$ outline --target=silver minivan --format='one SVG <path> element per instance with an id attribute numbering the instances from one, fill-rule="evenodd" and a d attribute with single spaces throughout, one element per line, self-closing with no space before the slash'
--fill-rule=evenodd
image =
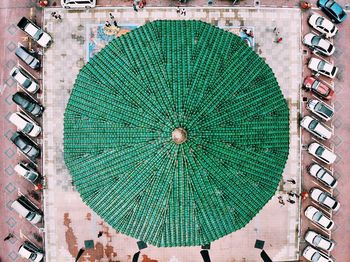
<path id="1" fill-rule="evenodd" d="M 30 223 L 35 224 L 39 223 L 42 219 L 41 211 L 36 208 L 26 197 L 22 196 L 21 196 L 15 200 L 11 205 L 11 208 L 15 210 L 19 215 L 26 218 Z"/>
<path id="2" fill-rule="evenodd" d="M 63 8 L 73 8 L 77 9 L 86 8 L 94 8 L 96 5 L 96 0 L 61 0 L 61 4 Z"/>

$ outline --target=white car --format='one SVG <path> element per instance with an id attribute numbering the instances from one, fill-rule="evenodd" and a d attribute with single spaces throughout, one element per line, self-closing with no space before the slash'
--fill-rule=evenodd
<path id="1" fill-rule="evenodd" d="M 30 167 L 28 163 L 24 162 L 19 162 L 14 168 L 14 169 L 18 174 L 26 179 L 30 182 L 34 184 L 36 184 L 38 181 L 39 175 L 34 169 Z"/>
<path id="2" fill-rule="evenodd" d="M 96 0 L 61 0 L 61 3 L 62 7 L 67 8 L 78 8 L 76 9 L 83 8 L 94 8 L 96 5 Z"/>
<path id="3" fill-rule="evenodd" d="M 332 196 L 325 192 L 317 188 L 312 188 L 310 191 L 310 195 L 312 199 L 325 207 L 326 207 L 333 210 L 334 211 L 338 211 L 340 207 L 340 205 Z"/>
<path id="4" fill-rule="evenodd" d="M 32 137 L 35 137 L 39 135 L 41 131 L 41 127 L 33 120 L 24 114 L 19 112 L 18 112 L 11 114 L 11 116 L 9 118 L 10 122 L 16 125 L 17 129 L 22 132 Z"/>
<path id="5" fill-rule="evenodd" d="M 309 110 L 313 113 L 321 118 L 326 121 L 328 121 L 333 117 L 334 113 L 334 109 L 327 104 L 323 102 L 316 99 L 310 99 L 307 103 L 306 107 Z"/>
<path id="6" fill-rule="evenodd" d="M 26 33 L 41 46 L 45 48 L 49 47 L 49 46 L 52 42 L 52 37 L 46 32 L 32 21 L 26 18 L 27 17 L 22 17 L 20 21 L 18 22 L 17 26 Z"/>
<path id="7" fill-rule="evenodd" d="M 333 177 L 329 171 L 322 167 L 318 164 L 316 163 L 314 163 L 307 167 L 308 174 L 314 177 L 322 183 L 328 187 L 332 188 L 333 189 L 336 187 L 338 182 L 337 182 L 336 178 Z"/>
<path id="8" fill-rule="evenodd" d="M 33 94 L 35 94 L 39 89 L 39 85 L 30 75 L 27 71 L 20 67 L 16 67 L 16 65 L 10 72 L 10 76 L 20 84 L 24 89 Z"/>
<path id="9" fill-rule="evenodd" d="M 44 256 L 43 251 L 30 242 L 29 241 L 25 241 L 20 247 L 18 251 L 21 257 L 25 258 L 32 262 L 40 262 L 42 261 Z"/>
<path id="10" fill-rule="evenodd" d="M 326 40 L 319 36 L 312 33 L 309 33 L 304 36 L 303 43 L 311 49 L 324 55 L 329 56 L 333 54 L 335 50 L 334 45 L 330 42 L 327 40 Z"/>
<path id="11" fill-rule="evenodd" d="M 315 262 L 334 262 L 334 260 L 329 257 L 325 254 L 321 252 L 310 246 L 308 246 L 304 249 L 303 254 L 304 259 L 305 257 L 308 261 Z"/>
<path id="12" fill-rule="evenodd" d="M 311 27 L 312 27 L 321 33 L 325 35 L 326 38 L 328 38 L 332 37 L 336 35 L 338 31 L 338 29 L 332 22 L 325 18 L 315 13 L 311 15 L 308 21 Z"/>
<path id="13" fill-rule="evenodd" d="M 331 251 L 333 250 L 335 246 L 335 242 L 314 231 L 310 230 L 308 230 L 305 235 L 305 240 L 314 247 L 322 249 L 326 251 Z"/>
<path id="14" fill-rule="evenodd" d="M 314 118 L 309 116 L 306 116 L 301 120 L 300 125 L 311 133 L 323 140 L 330 139 L 332 135 L 332 131 L 329 128 L 322 124 L 318 120 Z"/>
<path id="15" fill-rule="evenodd" d="M 308 68 L 314 72 L 321 74 L 330 78 L 334 78 L 336 75 L 339 69 L 326 61 L 313 57 L 309 60 L 308 67 Z"/>
<path id="16" fill-rule="evenodd" d="M 326 163 L 327 164 L 332 164 L 334 163 L 336 159 L 336 155 L 332 152 L 326 148 L 322 145 L 316 142 L 312 142 L 314 143 L 309 144 L 308 148 L 308 152 L 313 155 L 320 160 Z"/>
<path id="17" fill-rule="evenodd" d="M 325 214 L 313 206 L 308 206 L 305 211 L 305 216 L 309 219 L 323 228 L 327 230 L 331 230 L 334 226 L 334 221 L 331 220 L 331 219 L 324 215 Z"/>

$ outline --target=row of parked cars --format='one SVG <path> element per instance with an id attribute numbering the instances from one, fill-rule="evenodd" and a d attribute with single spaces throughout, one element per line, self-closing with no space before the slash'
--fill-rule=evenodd
<path id="1" fill-rule="evenodd" d="M 27 66 L 30 70 L 40 70 L 41 64 L 38 53 L 33 50 L 29 50 L 19 43 L 15 51 L 15 55 L 24 63 L 24 66 L 14 66 L 10 72 L 10 76 L 16 81 L 23 91 L 15 93 L 12 97 L 13 102 L 19 106 L 20 110 L 11 114 L 8 120 L 15 125 L 17 130 L 10 139 L 30 162 L 22 161 L 17 164 L 14 169 L 19 175 L 34 185 L 37 190 L 41 188 L 42 179 L 34 165 L 41 154 L 41 149 L 33 139 L 39 136 L 42 130 L 40 126 L 34 118 L 41 116 L 44 110 L 43 106 L 39 104 L 33 96 L 40 90 L 40 84 L 30 72 L 24 68 Z M 24 218 L 34 225 L 41 223 L 43 216 L 43 212 L 27 197 L 22 195 L 12 202 L 11 208 Z M 24 17 L 18 22 L 17 26 L 22 30 L 41 47 L 48 48 L 52 42 L 51 36 L 32 21 Z M 44 254 L 43 250 L 37 247 L 29 241 L 25 241 L 19 248 L 18 252 L 22 257 L 34 262 L 39 262 L 43 260 Z"/>
<path id="2" fill-rule="evenodd" d="M 304 116 L 300 123 L 302 127 L 321 140 L 327 140 L 331 138 L 333 133 L 332 130 L 325 122 L 330 121 L 334 114 L 334 108 L 323 100 L 331 100 L 334 95 L 334 88 L 317 77 L 320 75 L 333 79 L 338 74 L 338 68 L 328 61 L 323 58 L 334 54 L 335 48 L 330 39 L 338 33 L 338 27 L 333 23 L 341 23 L 346 19 L 347 15 L 341 6 L 336 2 L 332 0 L 318 0 L 317 5 L 330 17 L 331 21 L 324 17 L 315 13 L 310 16 L 308 22 L 311 27 L 317 31 L 317 33 L 312 32 L 305 35 L 302 42 L 314 52 L 318 57 L 312 56 L 308 63 L 308 68 L 317 76 L 309 76 L 304 79 L 303 88 L 310 90 L 319 98 L 311 99 L 307 102 L 306 107 L 312 114 Z M 333 259 L 327 254 L 335 248 L 335 242 L 327 237 L 313 230 L 308 230 L 305 235 L 306 242 L 310 244 L 303 251 L 303 255 L 308 261 L 317 262 L 333 262 Z M 315 161 L 307 167 L 308 174 L 315 178 L 324 186 L 333 189 L 337 186 L 337 180 L 327 168 Z M 327 210 L 335 212 L 339 210 L 340 204 L 332 195 L 318 187 L 313 187 L 309 192 L 311 199 Z M 305 216 L 321 228 L 328 231 L 334 229 L 334 221 L 318 208 L 310 204 L 305 210 Z M 334 163 L 336 159 L 336 155 L 328 148 L 322 144 L 317 142 L 313 142 L 308 145 L 308 152 L 323 163 L 330 165 Z"/>

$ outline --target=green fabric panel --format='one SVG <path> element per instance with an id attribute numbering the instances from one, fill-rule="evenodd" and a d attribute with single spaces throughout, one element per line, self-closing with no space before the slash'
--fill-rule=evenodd
<path id="1" fill-rule="evenodd" d="M 244 227 L 265 205 L 275 193 L 289 154 L 289 109 L 271 68 L 236 35 L 200 21 L 154 21 L 112 41 L 86 64 L 78 74 L 64 115 L 64 159 L 83 201 L 108 223 L 118 231 L 156 246 L 196 246 L 209 243 Z M 174 128 L 183 127 L 187 133 L 187 141 L 179 145 L 174 143 L 171 136 Z"/>

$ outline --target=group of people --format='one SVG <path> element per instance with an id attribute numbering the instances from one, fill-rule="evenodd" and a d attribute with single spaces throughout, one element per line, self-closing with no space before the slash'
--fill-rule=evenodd
<path id="1" fill-rule="evenodd" d="M 113 24 L 115 27 L 118 27 L 118 24 L 116 20 L 115 19 L 115 18 L 112 13 L 109 13 L 109 16 L 112 22 L 113 23 L 112 24 L 108 21 L 108 19 L 105 23 L 105 26 L 108 27 L 112 26 L 112 25 Z"/>
<path id="2" fill-rule="evenodd" d="M 146 4 L 146 0 L 139 0 L 141 1 L 137 0 L 134 0 L 133 3 L 133 8 L 135 12 L 138 12 L 138 8 L 141 9 L 143 9 L 144 8 Z"/>
<path id="3" fill-rule="evenodd" d="M 176 12 L 181 15 L 186 16 L 186 12 L 185 8 L 180 9 L 180 8 L 181 7 L 177 6 Z"/>
<path id="4" fill-rule="evenodd" d="M 56 12 L 52 12 L 51 15 L 53 17 L 57 20 L 62 20 L 61 15 Z"/>
<path id="5" fill-rule="evenodd" d="M 301 197 L 298 194 L 292 191 L 291 191 L 286 194 L 289 196 L 287 200 L 285 201 L 288 202 L 291 204 L 295 204 L 296 202 L 296 200 L 292 199 L 293 197 L 297 198 Z M 282 205 L 285 205 L 285 203 L 282 196 L 278 196 L 279 203 Z"/>

